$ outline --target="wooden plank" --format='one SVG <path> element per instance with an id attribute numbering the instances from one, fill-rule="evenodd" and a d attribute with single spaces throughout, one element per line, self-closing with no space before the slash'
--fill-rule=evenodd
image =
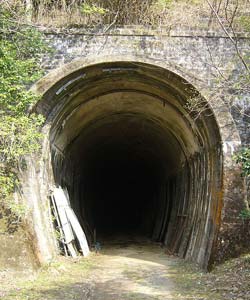
<path id="1" fill-rule="evenodd" d="M 89 253 L 90 252 L 86 237 L 82 228 L 78 221 L 78 220 L 72 208 L 68 206 L 66 209 L 66 213 L 68 218 L 75 233 L 78 240 L 84 256 L 87 256 Z"/>
<path id="2" fill-rule="evenodd" d="M 54 197 L 58 212 L 58 213 L 64 234 L 65 238 L 65 242 L 72 257 L 77 257 L 77 254 L 72 243 L 74 241 L 74 237 L 71 226 L 68 219 L 66 212 L 67 207 L 69 207 L 69 205 L 62 188 L 55 188 L 54 191 Z"/>
<path id="3" fill-rule="evenodd" d="M 62 228 L 62 227 L 58 213 L 58 212 L 55 201 L 53 193 L 50 198 L 51 198 L 52 205 L 53 209 L 53 213 L 56 219 L 57 224 L 59 229 L 61 241 L 62 242 L 64 251 L 66 256 L 68 256 L 67 247 L 66 249 L 65 240 L 64 234 Z"/>

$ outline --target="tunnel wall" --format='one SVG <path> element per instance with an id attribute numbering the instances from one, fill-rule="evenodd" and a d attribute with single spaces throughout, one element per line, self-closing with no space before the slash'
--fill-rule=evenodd
<path id="1" fill-rule="evenodd" d="M 240 143 L 238 132 L 228 109 L 219 99 L 209 101 L 215 118 L 214 125 L 218 127 L 219 137 L 213 139 L 218 142 L 205 151 L 199 151 L 189 158 L 183 166 L 181 172 L 173 178 L 169 178 L 168 182 L 165 187 L 165 193 L 175 199 L 170 213 L 165 214 L 168 218 L 162 219 L 158 225 L 159 228 L 156 233 L 156 239 L 163 240 L 168 250 L 181 256 L 199 263 L 204 269 L 219 257 L 224 257 L 232 243 L 228 242 L 226 248 L 224 237 L 228 235 L 238 218 L 238 212 L 244 205 L 243 200 L 243 188 L 239 173 L 235 168 L 232 158 L 233 153 Z M 155 59 L 147 59 L 135 56 L 112 56 L 89 58 L 77 60 L 50 73 L 35 86 L 36 91 L 46 95 L 36 108 L 38 112 L 44 114 L 47 118 L 48 129 L 62 108 L 61 104 L 67 97 L 59 99 L 58 95 L 63 91 L 66 96 L 74 95 L 70 91 L 71 84 L 76 83 L 85 76 L 79 77 L 77 70 L 100 63 L 107 63 L 127 61 L 150 64 L 183 75 L 179 68 L 175 68 L 167 62 L 159 62 L 159 58 Z M 183 192 L 174 188 L 181 183 L 184 193 L 189 193 L 189 197 L 185 197 L 183 202 Z M 58 162 L 63 161 L 63 155 L 57 148 L 52 154 L 61 157 Z M 197 86 L 196 80 L 190 82 L 190 77 L 186 76 L 189 83 Z M 161 225 L 168 222 L 168 231 Z M 208 184 L 203 186 L 200 178 Z M 171 81 L 171 76 L 166 74 L 167 79 Z M 173 81 L 178 87 L 178 83 L 173 77 Z M 196 185 L 197 179 L 201 187 Z M 207 199 L 217 199 L 212 201 Z"/>

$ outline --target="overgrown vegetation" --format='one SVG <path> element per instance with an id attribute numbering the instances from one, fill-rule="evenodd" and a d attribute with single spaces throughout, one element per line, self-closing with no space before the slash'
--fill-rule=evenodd
<path id="1" fill-rule="evenodd" d="M 211 8 L 207 1 L 197 0 L 145 0 L 141 1 L 135 0 L 47 0 L 1 0 L 16 11 L 23 14 L 23 22 L 28 20 L 38 25 L 65 26 L 88 26 L 93 27 L 103 25 L 127 25 L 168 26 L 169 28 L 184 27 L 196 27 L 200 29 L 205 29 L 219 28 L 218 24 L 214 15 L 211 15 Z M 222 20 L 225 26 L 230 27 L 232 19 L 235 30 L 248 30 L 250 22 L 250 9 L 249 0 L 227 1 L 229 0 L 211 0 L 210 2 Z"/>
<path id="2" fill-rule="evenodd" d="M 19 24 L 17 17 L 16 12 L 9 9 L 8 5 L 3 5 L 0 9 L 0 204 L 2 208 L 10 208 L 16 213 L 24 215 L 25 211 L 22 206 L 14 203 L 12 195 L 13 191 L 18 187 L 18 169 L 23 168 L 25 163 L 24 159 L 25 155 L 35 152 L 39 149 L 39 139 L 41 135 L 38 130 L 43 121 L 43 117 L 33 114 L 29 114 L 29 107 L 39 99 L 28 90 L 29 85 L 40 77 L 42 73 L 39 64 L 39 59 L 42 52 L 46 51 L 46 47 L 42 40 L 41 34 L 31 27 L 23 24 Z"/>

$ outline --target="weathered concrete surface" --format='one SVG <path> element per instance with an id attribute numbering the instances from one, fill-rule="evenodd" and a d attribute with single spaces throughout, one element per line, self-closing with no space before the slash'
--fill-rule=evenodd
<path id="1" fill-rule="evenodd" d="M 17 217 L 11 216 L 9 211 L 0 207 L 0 236 L 1 240 L 0 247 L 0 271 L 8 271 L 9 269 L 22 270 L 32 271 L 39 266 L 39 262 L 36 255 L 34 248 L 35 244 L 33 240 L 33 236 L 30 234 L 29 227 L 25 224 L 20 222 Z"/>
<path id="2" fill-rule="evenodd" d="M 179 74 L 203 91 L 209 90 L 210 94 L 215 89 L 219 71 L 227 78 L 238 77 L 243 71 L 242 65 L 237 57 L 234 46 L 230 40 L 226 37 L 223 31 L 217 32 L 212 32 L 205 30 L 191 30 L 193 29 L 177 30 L 163 27 L 159 29 L 151 28 L 146 28 L 139 26 L 127 26 L 122 28 L 114 28 L 104 33 L 102 27 L 93 32 L 82 29 L 62 29 L 58 30 L 44 29 L 47 40 L 55 50 L 54 55 L 44 58 L 43 64 L 48 71 L 52 70 L 70 62 L 78 58 L 83 58 L 103 56 L 129 56 L 145 59 L 151 59 L 168 65 L 169 69 Z M 239 106 L 232 109 L 232 113 L 241 137 L 243 143 L 249 143 L 249 99 L 249 94 L 234 100 Z M 244 56 L 249 52 L 250 44 L 250 38 L 249 34 L 243 33 L 238 33 L 238 47 Z M 239 114 L 239 108 L 245 110 L 246 114 Z M 228 96 L 222 95 L 226 102 Z"/>
<path id="3" fill-rule="evenodd" d="M 34 233 L 37 238 L 36 244 L 41 260 L 47 260 L 57 251 L 49 224 L 48 201 L 49 189 L 55 184 L 61 184 L 69 189 L 73 205 L 90 239 L 94 226 L 91 222 L 89 200 L 81 200 L 91 197 L 83 189 L 85 178 L 91 169 L 91 162 L 102 158 L 97 150 L 104 144 L 108 136 L 133 153 L 140 153 L 140 159 L 151 161 L 156 166 L 155 180 L 160 182 L 157 193 L 158 213 L 155 219 L 152 237 L 164 243 L 170 252 L 198 263 L 204 268 L 213 263 L 217 258 L 222 259 L 228 255 L 234 255 L 237 251 L 231 251 L 234 241 L 229 239 L 230 233 L 236 229 L 239 235 L 242 231 L 238 214 L 244 206 L 244 188 L 240 173 L 235 167 L 232 157 L 242 140 L 247 142 L 247 126 L 238 117 L 234 120 L 229 108 L 221 98 L 210 96 L 215 84 L 213 80 L 215 68 L 211 63 L 211 52 L 217 65 L 224 66 L 226 71 L 228 61 L 232 62 L 235 55 L 232 45 L 225 37 L 201 33 L 173 33 L 156 35 L 152 32 L 137 33 L 129 28 L 107 34 L 93 35 L 76 32 L 47 33 L 47 39 L 55 48 L 55 53 L 50 57 L 45 57 L 43 63 L 47 68 L 48 74 L 34 86 L 33 90 L 43 95 L 43 99 L 39 102 L 35 109 L 46 117 L 45 140 L 42 155 L 37 161 L 35 169 L 30 164 L 24 182 L 24 195 L 31 208 Z M 210 108 L 195 119 L 187 112 L 185 104 L 194 91 L 200 92 L 203 99 L 209 103 Z M 249 48 L 249 38 L 241 36 L 239 45 L 243 50 Z M 242 70 L 235 60 L 235 65 L 231 66 L 236 74 Z M 123 127 L 127 129 L 123 139 L 130 141 L 124 144 L 120 137 Z M 104 150 L 109 153 L 115 144 L 110 141 Z M 132 121 L 136 129 L 132 139 L 132 131 L 127 130 Z M 145 127 L 145 131 L 139 130 L 139 124 Z M 141 150 L 145 148 L 149 149 L 146 154 Z M 139 140 L 143 141 L 140 148 Z M 35 194 L 35 201 L 31 200 Z"/>

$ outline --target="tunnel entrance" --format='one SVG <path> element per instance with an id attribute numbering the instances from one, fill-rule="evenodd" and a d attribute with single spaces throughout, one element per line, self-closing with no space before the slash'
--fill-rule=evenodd
<path id="1" fill-rule="evenodd" d="M 163 68 L 150 64 L 127 61 L 117 61 L 90 65 L 64 76 L 58 81 L 44 95 L 44 100 L 38 104 L 37 111 L 46 115 L 50 130 L 51 159 L 55 184 L 67 188 L 74 209 L 87 235 L 89 241 L 93 240 L 94 229 L 103 238 L 118 235 L 143 236 L 164 244 L 170 252 L 195 261 L 206 268 L 215 242 L 218 229 L 221 207 L 222 167 L 220 134 L 213 112 L 209 107 L 194 118 L 187 110 L 188 99 L 199 94 L 193 86 L 177 75 Z"/>

